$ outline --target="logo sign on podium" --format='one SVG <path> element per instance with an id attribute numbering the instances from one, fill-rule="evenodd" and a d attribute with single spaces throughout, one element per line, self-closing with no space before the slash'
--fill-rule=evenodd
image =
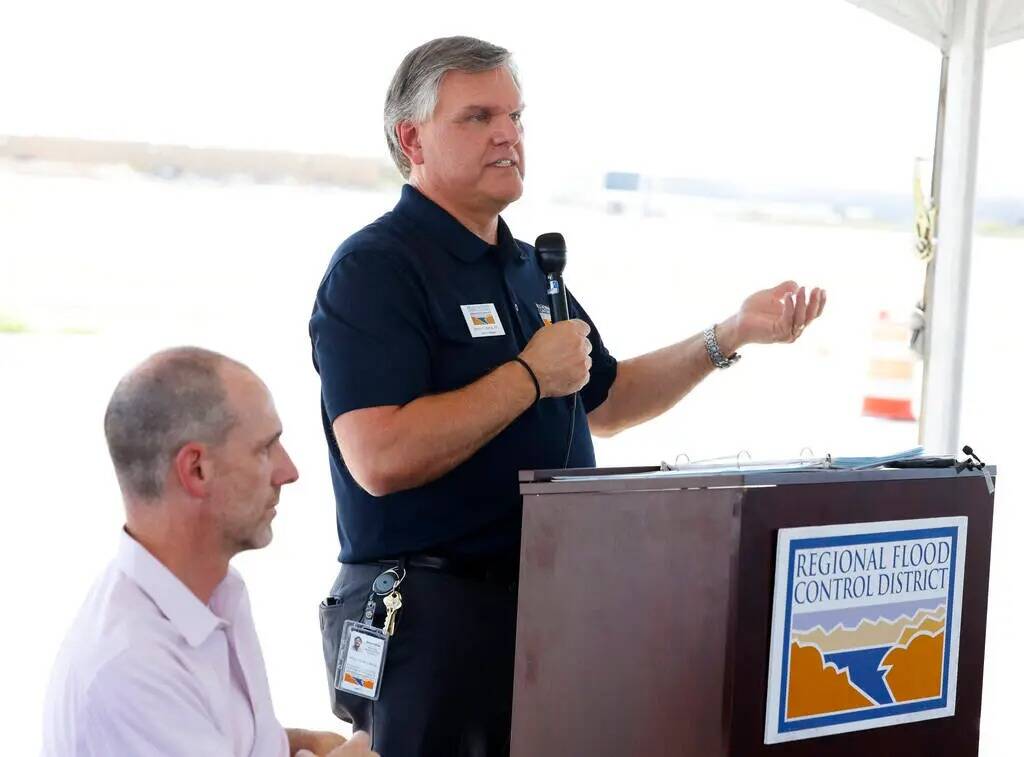
<path id="1" fill-rule="evenodd" d="M 786 529 L 779 531 L 774 593 L 765 736 L 765 743 L 776 743 L 954 715 L 967 526 L 966 516 Z"/>

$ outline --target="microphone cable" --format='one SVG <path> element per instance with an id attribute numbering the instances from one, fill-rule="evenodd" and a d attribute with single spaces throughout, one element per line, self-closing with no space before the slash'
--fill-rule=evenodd
<path id="1" fill-rule="evenodd" d="M 577 409 L 577 406 L 579 395 L 578 391 L 573 394 L 572 410 L 566 447 L 566 453 L 562 468 L 567 470 L 574 437 L 575 418 Z"/>

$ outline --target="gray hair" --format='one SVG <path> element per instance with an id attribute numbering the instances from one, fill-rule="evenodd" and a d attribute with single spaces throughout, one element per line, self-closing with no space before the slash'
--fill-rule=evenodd
<path id="1" fill-rule="evenodd" d="M 152 501 L 162 494 L 163 484 L 172 459 L 186 443 L 195 442 L 218 445 L 223 443 L 237 419 L 230 408 L 220 369 L 227 363 L 240 365 L 219 353 L 193 347 L 179 347 L 156 354 L 123 378 L 113 392 L 104 416 L 104 431 L 118 481 L 126 497 Z"/>
<path id="2" fill-rule="evenodd" d="M 397 127 L 402 121 L 423 122 L 431 117 L 436 106 L 440 84 L 445 74 L 453 70 L 469 73 L 477 73 L 494 70 L 503 66 L 509 70 L 517 87 L 521 87 L 511 53 L 506 49 L 472 37 L 455 36 L 432 40 L 416 48 L 406 55 L 395 74 L 388 89 L 384 109 L 384 124 L 388 146 L 392 157 L 403 177 L 407 179 L 411 171 L 411 164 L 401 148 L 397 135 Z"/>

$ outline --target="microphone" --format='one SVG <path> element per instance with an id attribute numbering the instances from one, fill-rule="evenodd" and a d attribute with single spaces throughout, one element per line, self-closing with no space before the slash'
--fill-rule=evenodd
<path id="1" fill-rule="evenodd" d="M 552 324 L 569 319 L 567 295 L 562 276 L 565 267 L 567 254 L 564 237 L 559 233 L 545 233 L 537 237 L 535 247 L 539 264 L 547 279 L 548 285 L 547 290 Z M 577 391 L 573 396 L 565 455 L 562 467 L 568 469 L 574 435 L 575 423 L 579 395 Z"/>
<path id="2" fill-rule="evenodd" d="M 549 298 L 551 319 L 552 323 L 569 320 L 567 296 L 562 276 L 566 263 L 566 245 L 563 236 L 559 233 L 545 233 L 537 237 L 535 247 L 540 267 L 546 276 L 548 284 L 547 293 Z"/>

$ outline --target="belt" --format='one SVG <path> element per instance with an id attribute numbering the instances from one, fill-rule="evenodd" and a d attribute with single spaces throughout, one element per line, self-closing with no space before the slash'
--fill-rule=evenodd
<path id="1" fill-rule="evenodd" d="M 379 564 L 403 564 L 406 568 L 430 570 L 466 579 L 508 586 L 517 584 L 519 569 L 518 559 L 470 558 L 445 556 L 425 553 L 414 553 L 400 557 L 374 561 Z"/>

